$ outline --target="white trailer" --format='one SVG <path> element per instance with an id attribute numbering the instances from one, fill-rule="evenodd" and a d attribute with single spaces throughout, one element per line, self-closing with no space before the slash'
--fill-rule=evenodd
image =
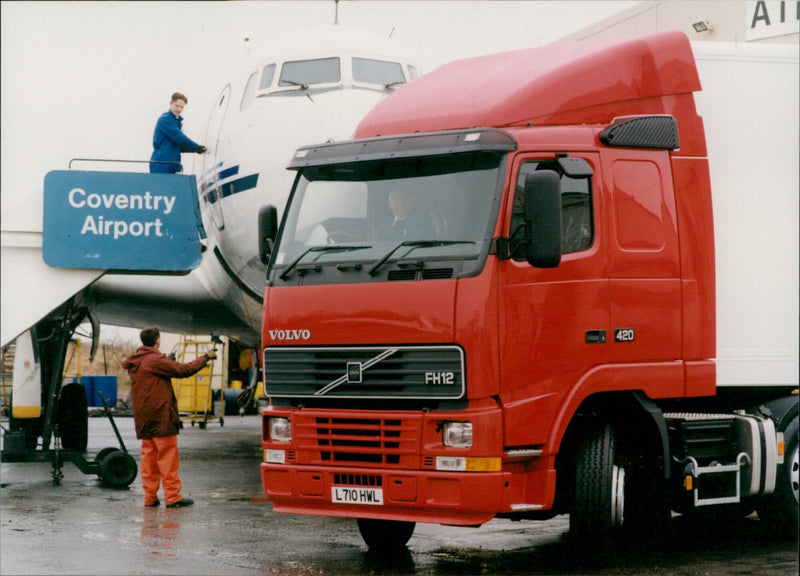
<path id="1" fill-rule="evenodd" d="M 768 44 L 753 45 L 705 42 L 692 44 L 703 90 L 695 95 L 698 111 L 704 121 L 709 158 L 715 223 L 717 307 L 717 383 L 724 387 L 774 386 L 797 386 L 800 306 L 800 172 L 799 71 L 797 46 Z"/>

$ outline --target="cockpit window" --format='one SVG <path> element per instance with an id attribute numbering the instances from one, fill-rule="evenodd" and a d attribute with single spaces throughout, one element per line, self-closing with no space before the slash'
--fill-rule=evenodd
<path id="1" fill-rule="evenodd" d="M 395 85 L 402 84 L 406 82 L 403 72 L 402 67 L 399 63 L 354 57 L 352 61 L 353 75 L 353 81 L 385 85 Z"/>
<path id="2" fill-rule="evenodd" d="M 327 58 L 321 59 L 290 62 L 284 63 L 279 82 L 279 86 L 301 86 L 305 85 L 338 82 L 340 79 L 340 62 L 339 58 Z"/>
<path id="3" fill-rule="evenodd" d="M 267 89 L 271 87 L 273 82 L 276 66 L 275 64 L 270 64 L 263 68 L 260 82 L 259 86 L 259 90 Z"/>
<path id="4" fill-rule="evenodd" d="M 258 76 L 258 72 L 256 71 L 251 74 L 248 79 L 246 85 L 240 105 L 240 110 L 245 110 L 250 104 L 253 100 L 255 96 Z"/>

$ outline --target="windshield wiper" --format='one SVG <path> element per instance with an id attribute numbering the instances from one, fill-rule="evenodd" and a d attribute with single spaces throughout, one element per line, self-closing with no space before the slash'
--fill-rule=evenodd
<path id="1" fill-rule="evenodd" d="M 289 274 L 299 263 L 306 255 L 312 252 L 348 251 L 352 251 L 370 248 L 373 246 L 367 244 L 365 245 L 341 245 L 319 246 L 311 246 L 304 251 L 287 266 L 287 267 L 279 276 L 280 280 L 285 280 Z"/>
<path id="2" fill-rule="evenodd" d="M 474 241 L 435 240 L 408 240 L 400 243 L 395 246 L 387 253 L 374 263 L 367 272 L 370 276 L 374 276 L 378 269 L 382 267 L 397 250 L 404 246 L 411 246 L 415 248 L 420 247 L 429 247 L 462 244 L 474 244 Z"/>
<path id="3" fill-rule="evenodd" d="M 286 79 L 281 79 L 279 84 L 287 84 L 298 87 L 299 90 L 308 90 L 309 88 L 309 84 L 297 82 L 292 80 Z"/>

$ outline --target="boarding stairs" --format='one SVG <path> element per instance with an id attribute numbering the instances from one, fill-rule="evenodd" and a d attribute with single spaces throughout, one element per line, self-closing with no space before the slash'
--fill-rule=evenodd
<path id="1" fill-rule="evenodd" d="M 5 213 L 0 234 L 0 308 L 2 315 L 0 326 L 0 345 L 5 346 L 67 300 L 100 278 L 106 270 L 52 268 L 45 263 L 42 256 L 42 242 L 41 217 L 37 229 L 21 229 L 17 226 L 7 228 Z M 14 222 L 14 218 L 8 217 L 9 222 Z"/>
<path id="2" fill-rule="evenodd" d="M 195 176 L 122 172 L 70 170 L 48 172 L 44 180 L 43 193 L 30 196 L 9 209 L 4 208 L 0 228 L 0 346 L 5 346 L 109 271 L 167 274 L 186 273 L 200 262 L 200 239 L 204 237 L 199 211 Z M 125 162 L 117 160 L 89 160 L 93 162 Z M 162 227 L 170 230 L 170 234 L 160 234 Z M 95 223 L 88 228 L 86 222 Z"/>

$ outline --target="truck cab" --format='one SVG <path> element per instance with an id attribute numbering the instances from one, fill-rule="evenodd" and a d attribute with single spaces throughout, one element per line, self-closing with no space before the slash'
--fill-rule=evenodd
<path id="1" fill-rule="evenodd" d="M 796 398 L 782 401 L 780 418 L 727 412 L 706 402 L 716 393 L 715 251 L 711 190 L 702 121 L 694 107 L 693 92 L 701 89 L 691 49 L 682 33 L 666 33 L 625 41 L 548 47 L 456 62 L 424 76 L 383 101 L 360 123 L 353 141 L 300 147 L 288 167 L 298 175 L 277 235 L 277 209 L 266 208 L 260 238 L 269 263 L 262 336 L 265 394 L 263 483 L 276 511 L 356 517 L 365 542 L 374 547 L 405 545 L 416 521 L 475 526 L 493 518 L 536 519 L 570 512 L 571 531 L 594 552 L 611 553 L 617 533 L 651 531 L 669 519 L 669 510 L 766 498 L 784 481 L 782 431 L 797 421 Z"/>

